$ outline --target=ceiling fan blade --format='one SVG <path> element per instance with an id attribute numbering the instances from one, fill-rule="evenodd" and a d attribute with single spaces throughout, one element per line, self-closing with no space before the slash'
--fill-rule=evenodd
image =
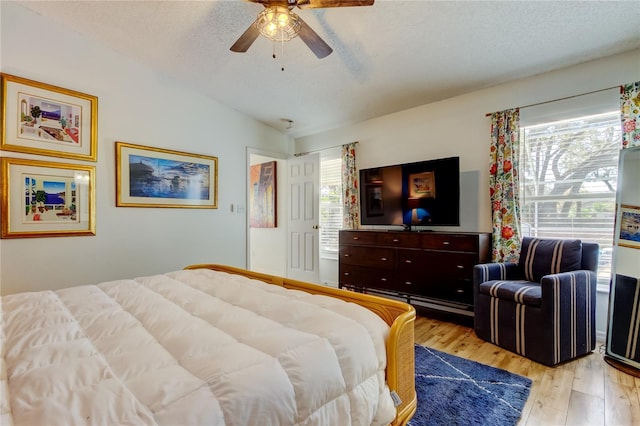
<path id="1" fill-rule="evenodd" d="M 298 35 L 302 40 L 319 59 L 321 59 L 327 56 L 333 52 L 333 49 L 325 42 L 320 37 L 309 25 L 300 18 L 301 27 Z"/>
<path id="2" fill-rule="evenodd" d="M 365 6 L 370 6 L 374 4 L 374 0 L 297 0 L 297 6 L 302 9 L 315 8 L 323 8 L 342 7 Z"/>
<path id="3" fill-rule="evenodd" d="M 246 52 L 248 49 L 258 37 L 261 34 L 254 23 L 249 26 L 249 27 L 238 39 L 231 47 L 230 50 L 234 52 Z"/>

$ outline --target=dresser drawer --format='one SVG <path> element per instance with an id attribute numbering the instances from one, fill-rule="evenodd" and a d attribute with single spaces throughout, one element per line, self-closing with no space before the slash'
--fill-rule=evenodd
<path id="1" fill-rule="evenodd" d="M 429 274 L 429 269 L 431 269 L 433 263 L 429 260 L 432 256 L 433 252 L 416 249 L 397 249 L 397 265 L 398 273 L 407 276 L 415 276 L 420 277 Z"/>
<path id="2" fill-rule="evenodd" d="M 421 283 L 412 290 L 418 294 L 427 297 L 444 301 L 465 304 L 471 306 L 473 305 L 473 296 L 472 285 L 470 281 L 442 280 L 444 281 L 433 281 L 425 283 Z"/>
<path id="3" fill-rule="evenodd" d="M 397 275 L 396 283 L 396 287 L 399 291 L 416 294 L 421 294 L 421 288 L 424 284 L 424 280 L 418 275 L 412 274 L 405 271 L 399 271 Z"/>
<path id="4" fill-rule="evenodd" d="M 381 289 L 394 290 L 395 288 L 394 272 L 391 270 L 382 270 L 371 268 L 366 268 L 361 266 L 347 265 L 341 263 L 339 271 L 339 281 L 340 285 L 350 285 L 355 286 Z"/>
<path id="5" fill-rule="evenodd" d="M 339 241 L 340 245 L 346 244 L 351 245 L 375 245 L 377 240 L 378 233 L 373 232 L 359 231 L 340 231 L 339 236 Z"/>
<path id="6" fill-rule="evenodd" d="M 422 248 L 426 249 L 441 250 L 454 251 L 477 252 L 477 236 L 438 234 L 434 234 L 422 239 Z"/>
<path id="7" fill-rule="evenodd" d="M 469 253 L 463 253 L 443 251 L 423 250 L 403 250 L 399 249 L 397 255 L 397 286 L 399 290 L 411 293 L 427 296 L 436 289 L 440 292 L 451 292 L 455 290 L 447 288 L 447 283 L 452 282 L 463 281 L 471 276 L 474 262 L 474 255 Z"/>
<path id="8" fill-rule="evenodd" d="M 473 268 L 477 261 L 476 255 L 471 253 L 461 253 L 439 252 L 433 251 L 430 255 L 425 257 L 424 265 L 431 279 L 438 280 L 459 280 L 470 279 L 473 275 Z"/>
<path id="9" fill-rule="evenodd" d="M 396 256 L 395 249 L 387 248 L 369 247 L 351 246 L 345 245 L 347 246 L 341 246 L 339 251 L 340 257 L 340 264 L 344 264 L 357 265 L 366 267 L 370 267 L 378 269 L 388 269 L 390 270 L 395 268 L 395 260 Z"/>
<path id="10" fill-rule="evenodd" d="M 405 232 L 383 232 L 378 234 L 378 244 L 385 246 L 407 248 L 421 248 L 421 235 L 417 233 Z"/>

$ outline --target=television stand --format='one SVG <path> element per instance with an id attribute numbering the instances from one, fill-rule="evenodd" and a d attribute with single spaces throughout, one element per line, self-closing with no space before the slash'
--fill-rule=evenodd
<path id="1" fill-rule="evenodd" d="M 398 299 L 419 307 L 473 317 L 473 268 L 475 264 L 488 262 L 490 258 L 490 233 L 466 233 L 431 231 L 423 232 L 353 230 L 344 230 L 339 233 L 339 287 L 348 289 Z"/>

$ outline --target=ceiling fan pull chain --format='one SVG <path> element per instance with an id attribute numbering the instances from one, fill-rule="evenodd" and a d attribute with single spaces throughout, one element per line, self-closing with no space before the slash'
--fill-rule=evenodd
<path id="1" fill-rule="evenodd" d="M 274 39 L 273 44 L 273 51 L 272 55 L 273 59 L 276 59 L 277 58 L 276 53 L 276 42 Z M 285 58 L 284 57 L 284 40 L 281 40 L 281 59 Z M 284 62 L 281 67 L 281 71 L 284 71 Z"/>
<path id="2" fill-rule="evenodd" d="M 281 58 L 282 62 L 281 71 L 284 71 L 284 40 L 281 40 Z"/>

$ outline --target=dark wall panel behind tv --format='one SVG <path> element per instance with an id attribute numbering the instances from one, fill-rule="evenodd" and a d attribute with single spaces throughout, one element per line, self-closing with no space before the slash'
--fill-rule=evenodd
<path id="1" fill-rule="evenodd" d="M 460 190 L 459 157 L 446 158 L 360 170 L 361 224 L 368 225 L 456 226 L 460 225 Z"/>

